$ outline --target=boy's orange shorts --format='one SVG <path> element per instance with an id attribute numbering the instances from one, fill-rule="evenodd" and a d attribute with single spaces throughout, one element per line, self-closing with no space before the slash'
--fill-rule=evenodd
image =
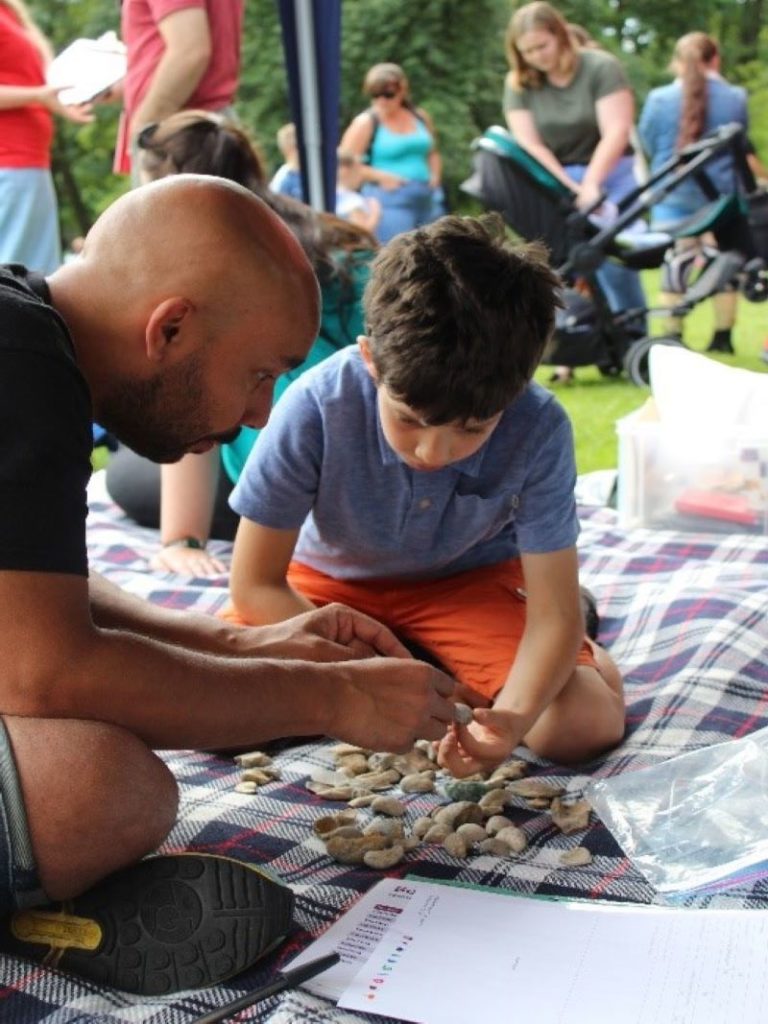
<path id="1" fill-rule="evenodd" d="M 504 684 L 519 647 L 525 624 L 526 602 L 520 591 L 524 584 L 520 559 L 515 559 L 435 580 L 412 581 L 399 579 L 337 580 L 298 562 L 291 562 L 287 576 L 289 584 L 318 606 L 338 601 L 356 609 L 383 623 L 405 641 L 412 640 L 433 654 L 451 676 L 489 698 L 494 697 Z M 576 664 L 597 667 L 592 650 L 585 637 Z M 227 620 L 246 624 L 231 608 L 222 614 Z"/>

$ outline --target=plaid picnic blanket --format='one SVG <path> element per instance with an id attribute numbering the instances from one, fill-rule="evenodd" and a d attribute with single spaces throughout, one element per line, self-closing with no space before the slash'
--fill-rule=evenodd
<path id="1" fill-rule="evenodd" d="M 581 560 L 583 581 L 595 591 L 602 620 L 601 638 L 625 673 L 628 708 L 628 733 L 621 747 L 581 773 L 553 767 L 527 754 L 531 775 L 542 775 L 578 794 L 590 777 L 610 775 L 754 731 L 768 722 L 768 545 L 761 537 L 617 530 L 615 513 L 605 508 L 582 508 Z M 281 777 L 251 797 L 233 792 L 239 771 L 230 759 L 193 751 L 162 754 L 180 782 L 182 798 L 178 822 L 163 849 L 218 853 L 268 867 L 279 874 L 297 895 L 296 928 L 286 944 L 264 963 L 223 987 L 154 999 L 130 997 L 10 957 L 0 958 L 0 1020 L 14 1024 L 184 1024 L 262 983 L 340 915 L 381 875 L 367 868 L 342 866 L 330 860 L 311 828 L 314 821 L 334 808 L 304 788 L 308 775 L 317 767 L 332 767 L 328 740 L 277 747 L 273 752 Z M 522 803 L 509 813 L 525 831 L 529 845 L 522 854 L 505 860 L 485 855 L 457 861 L 438 845 L 421 845 L 391 872 L 510 889 L 519 893 L 654 903 L 657 895 L 624 855 L 606 828 L 594 816 L 587 831 L 566 837 L 555 828 L 548 813 L 531 810 Z M 149 572 L 147 558 L 157 545 L 157 534 L 131 525 L 106 500 L 92 500 L 88 531 L 92 564 L 117 584 L 160 605 L 214 613 L 226 600 L 225 580 L 193 580 Z M 383 1018 L 352 1014 L 301 991 L 291 991 L 242 1013 L 237 1019 L 275 1024 L 354 1024 Z M 691 906 L 766 907 L 768 882 L 756 876 L 725 892 L 690 899 Z M 576 845 L 587 846 L 594 859 L 587 867 L 558 867 L 560 852 Z M 440 798 L 432 794 L 407 796 L 409 817 L 428 812 Z"/>

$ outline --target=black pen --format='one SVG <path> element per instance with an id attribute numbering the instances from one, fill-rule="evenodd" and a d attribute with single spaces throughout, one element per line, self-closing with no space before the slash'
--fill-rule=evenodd
<path id="1" fill-rule="evenodd" d="M 286 989 L 295 987 L 335 965 L 340 959 L 339 954 L 335 952 L 308 962 L 302 966 L 280 972 L 276 980 L 261 988 L 238 998 L 220 1008 L 195 1019 L 189 1024 L 217 1024 L 241 1010 L 270 997 Z"/>

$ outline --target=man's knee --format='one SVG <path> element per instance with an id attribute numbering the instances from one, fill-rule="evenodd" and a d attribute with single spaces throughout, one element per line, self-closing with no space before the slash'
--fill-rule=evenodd
<path id="1" fill-rule="evenodd" d="M 7 718 L 5 722 L 11 742 L 33 851 L 42 885 L 49 897 L 59 899 L 77 894 L 105 875 L 150 853 L 165 839 L 175 820 L 178 801 L 177 785 L 166 765 L 139 739 L 121 727 L 103 723 L 69 720 L 42 720 Z"/>

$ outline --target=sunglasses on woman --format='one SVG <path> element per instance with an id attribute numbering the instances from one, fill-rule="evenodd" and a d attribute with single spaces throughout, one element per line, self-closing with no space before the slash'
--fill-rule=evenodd
<path id="1" fill-rule="evenodd" d="M 370 95 L 372 99 L 381 98 L 393 99 L 397 96 L 399 89 L 396 85 L 393 87 L 383 88 L 376 91 L 372 91 Z"/>

